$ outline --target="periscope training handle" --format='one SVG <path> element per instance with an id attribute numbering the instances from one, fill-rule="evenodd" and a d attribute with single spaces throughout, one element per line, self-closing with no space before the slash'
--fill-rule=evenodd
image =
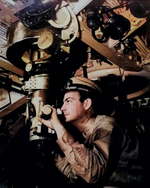
<path id="1" fill-rule="evenodd" d="M 51 114 L 53 113 L 53 110 L 51 106 L 47 104 L 45 105 L 41 108 L 42 115 L 42 119 L 43 118 L 47 120 L 51 118 Z M 48 129 L 48 133 L 50 133 L 54 134 L 55 132 L 55 131 L 49 128 Z M 60 109 L 57 109 L 57 114 L 59 115 L 63 114 L 62 113 Z"/>
<path id="2" fill-rule="evenodd" d="M 48 120 L 49 119 L 51 118 L 51 115 L 53 111 L 52 107 L 49 105 L 48 104 L 44 105 L 41 109 L 41 110 L 43 118 Z M 61 111 L 58 107 L 57 112 L 57 114 L 60 115 L 63 113 Z"/>

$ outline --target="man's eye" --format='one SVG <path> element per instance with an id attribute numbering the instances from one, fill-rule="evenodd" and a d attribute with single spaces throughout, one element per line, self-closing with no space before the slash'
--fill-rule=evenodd
<path id="1" fill-rule="evenodd" d="M 72 100 L 67 100 L 67 103 L 70 103 L 71 101 Z"/>

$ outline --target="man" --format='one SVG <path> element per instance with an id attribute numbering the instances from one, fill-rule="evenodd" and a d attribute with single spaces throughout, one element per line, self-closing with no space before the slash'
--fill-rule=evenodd
<path id="1" fill-rule="evenodd" d="M 66 122 L 77 128 L 84 138 L 84 142 L 80 142 L 77 135 L 70 134 L 70 133 L 65 127 L 59 119 L 55 108 L 52 108 L 53 112 L 49 120 L 45 120 L 41 118 L 38 118 L 39 121 L 44 124 L 50 128 L 55 130 L 57 137 L 56 143 L 57 143 L 64 155 L 58 154 L 55 159 L 57 168 L 69 179 L 72 184 L 82 185 L 90 186 L 92 183 L 92 187 L 98 185 L 98 187 L 102 186 L 104 181 L 109 177 L 117 164 L 122 153 L 122 147 L 124 147 L 122 143 L 124 138 L 124 130 L 116 124 L 114 118 L 103 115 L 97 115 L 103 112 L 98 110 L 105 107 L 105 103 L 101 89 L 92 81 L 84 77 L 72 77 L 66 86 L 63 100 L 63 104 L 61 108 Z M 120 162 L 126 163 L 127 157 Z"/>

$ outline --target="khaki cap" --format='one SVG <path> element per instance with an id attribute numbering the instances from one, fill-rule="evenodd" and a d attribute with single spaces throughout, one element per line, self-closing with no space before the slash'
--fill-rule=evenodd
<path id="1" fill-rule="evenodd" d="M 91 80 L 85 77 L 73 77 L 71 78 L 70 78 L 65 87 L 66 90 L 80 90 L 90 92 L 92 90 L 99 91 L 97 92 L 102 93 L 102 91 L 100 87 L 95 83 Z"/>

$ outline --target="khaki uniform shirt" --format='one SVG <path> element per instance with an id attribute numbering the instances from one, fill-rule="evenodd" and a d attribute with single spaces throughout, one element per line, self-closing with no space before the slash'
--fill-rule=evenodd
<path id="1" fill-rule="evenodd" d="M 115 122 L 113 118 L 103 115 L 99 115 L 98 117 L 97 115 L 95 122 L 95 126 L 92 133 L 88 134 L 88 132 L 84 143 L 82 144 L 78 142 L 76 142 L 69 144 L 69 142 L 67 143 L 71 146 L 71 150 L 67 153 L 66 152 L 64 157 L 62 157 L 58 154 L 55 160 L 57 168 L 66 176 L 70 179 L 71 183 L 72 182 L 80 177 L 88 183 L 94 183 L 98 181 L 104 174 L 107 168 L 108 161 L 109 157 L 109 148 L 111 139 L 111 135 L 113 130 L 113 126 Z"/>

